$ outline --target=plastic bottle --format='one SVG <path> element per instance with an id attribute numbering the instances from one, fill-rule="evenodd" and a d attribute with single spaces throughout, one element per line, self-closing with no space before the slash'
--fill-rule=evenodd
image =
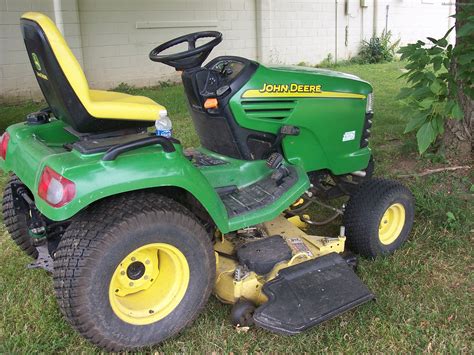
<path id="1" fill-rule="evenodd" d="M 167 111 L 161 111 L 160 113 L 160 117 L 155 123 L 156 131 L 156 135 L 158 136 L 162 136 L 168 138 L 172 137 L 172 123 L 170 119 L 167 114 Z"/>

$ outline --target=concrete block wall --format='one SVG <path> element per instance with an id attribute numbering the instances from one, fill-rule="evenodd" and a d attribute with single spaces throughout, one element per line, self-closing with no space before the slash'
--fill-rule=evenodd
<path id="1" fill-rule="evenodd" d="M 385 28 L 387 9 L 388 4 L 388 17 L 387 26 L 396 38 L 400 38 L 402 44 L 424 40 L 429 36 L 435 38 L 442 37 L 450 27 L 454 25 L 454 19 L 448 17 L 455 13 L 455 1 L 435 0 L 379 0 L 377 23 L 377 27 L 380 32 Z M 454 40 L 454 33 L 452 31 L 451 40 Z"/>
<path id="2" fill-rule="evenodd" d="M 267 62 L 293 64 L 304 62 L 311 64 L 319 63 L 330 54 L 333 58 L 348 59 L 357 55 L 362 40 L 367 40 L 372 37 L 374 28 L 374 0 L 365 0 L 367 7 L 360 7 L 360 0 L 347 0 L 347 10 L 345 0 L 261 0 L 262 52 L 262 61 Z M 442 36 L 454 22 L 448 18 L 454 11 L 454 5 L 446 5 L 440 0 L 377 0 L 376 30 L 378 35 L 385 29 L 387 6 L 388 4 L 388 14 L 387 29 L 392 31 L 394 41 L 400 38 L 402 44 L 411 42 L 431 36 Z"/>
<path id="3" fill-rule="evenodd" d="M 148 54 L 156 46 L 172 38 L 192 32 L 203 30 L 215 30 L 223 32 L 225 40 L 211 55 L 235 54 L 255 58 L 256 48 L 255 23 L 255 2 L 251 0 L 244 1 L 192 0 L 159 1 L 143 0 L 131 1 L 121 0 L 109 1 L 79 0 L 83 51 L 85 71 L 91 86 L 101 88 L 111 88 L 122 82 L 138 86 L 153 85 L 166 80 L 178 80 L 179 76 L 172 68 L 149 60 Z M 184 46 L 177 46 L 175 50 L 185 50 Z"/>
<path id="4" fill-rule="evenodd" d="M 455 22 L 447 17 L 454 12 L 454 5 L 444 5 L 443 0 L 365 0 L 367 7 L 362 8 L 359 0 L 347 0 L 347 9 L 345 0 L 113 0 L 0 0 L 0 103 L 42 97 L 26 54 L 19 27 L 19 17 L 26 11 L 42 11 L 55 20 L 82 65 L 92 88 L 110 89 L 122 82 L 137 86 L 154 85 L 165 80 L 179 80 L 179 74 L 163 64 L 151 62 L 148 58 L 149 51 L 162 42 L 183 34 L 201 30 L 217 30 L 223 32 L 224 40 L 213 52 L 212 57 L 227 54 L 257 59 L 263 63 L 296 64 L 302 62 L 315 65 L 331 54 L 332 58 L 347 59 L 357 54 L 361 40 L 371 38 L 374 28 L 374 9 L 376 1 L 376 30 L 379 35 L 385 27 L 388 4 L 388 15 L 387 28 L 393 32 L 395 39 L 399 38 L 405 43 L 429 36 L 440 36 Z"/>
<path id="5" fill-rule="evenodd" d="M 82 61 L 82 48 L 78 13 L 75 0 L 62 0 L 61 5 L 62 11 L 54 13 L 54 0 L 0 0 L 0 102 L 5 101 L 11 102 L 20 101 L 26 99 L 37 99 L 41 98 L 41 94 L 35 78 L 26 52 L 19 25 L 21 15 L 26 12 L 31 11 L 36 11 L 44 13 L 54 20 L 58 20 L 68 43 L 80 62 Z"/>

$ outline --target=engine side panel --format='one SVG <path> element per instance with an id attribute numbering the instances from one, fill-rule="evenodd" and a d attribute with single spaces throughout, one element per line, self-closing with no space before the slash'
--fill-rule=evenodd
<path id="1" fill-rule="evenodd" d="M 360 143 L 364 125 L 367 96 L 372 90 L 371 85 L 354 76 L 321 70 L 315 70 L 300 68 L 268 68 L 260 65 L 256 72 L 247 83 L 230 99 L 230 106 L 237 122 L 243 127 L 270 133 L 277 134 L 282 125 L 292 125 L 300 128 L 300 135 L 285 138 L 282 145 L 285 156 L 292 163 L 302 165 L 307 172 L 327 168 L 335 174 L 342 174 L 366 168 L 371 154 L 369 147 L 361 148 Z"/>

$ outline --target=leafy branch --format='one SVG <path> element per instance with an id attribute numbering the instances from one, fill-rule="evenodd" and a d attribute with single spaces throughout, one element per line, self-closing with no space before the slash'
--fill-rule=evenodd
<path id="1" fill-rule="evenodd" d="M 401 60 L 407 60 L 406 71 L 400 78 L 406 78 L 408 86 L 401 89 L 398 97 L 405 105 L 405 113 L 411 117 L 405 129 L 405 133 L 417 130 L 416 136 L 420 154 L 424 153 L 427 149 L 444 131 L 445 121 L 449 119 L 462 120 L 464 114 L 458 102 L 458 90 L 462 90 L 470 97 L 474 97 L 473 74 L 474 50 L 474 18 L 467 10 L 453 16 L 458 21 L 464 22 L 457 34 L 457 38 L 469 37 L 470 39 L 455 47 L 448 43 L 448 36 L 454 28 L 449 29 L 443 37 L 439 39 L 427 37 L 428 42 L 418 41 L 400 48 Z M 464 83 L 460 88 L 458 82 Z"/>

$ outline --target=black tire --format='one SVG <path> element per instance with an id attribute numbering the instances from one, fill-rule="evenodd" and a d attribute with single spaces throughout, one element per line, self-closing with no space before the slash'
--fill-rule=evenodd
<path id="1" fill-rule="evenodd" d="M 178 333 L 195 319 L 205 305 L 210 295 L 215 277 L 215 257 L 210 237 L 189 211 L 175 201 L 153 192 L 135 192 L 114 197 L 97 203 L 74 218 L 64 235 L 56 252 L 54 275 L 54 282 L 57 299 L 62 312 L 75 329 L 91 342 L 110 351 L 139 348 L 156 344 Z M 178 249 L 185 256 L 190 272 L 189 283 L 182 299 L 176 307 L 164 318 L 148 325 L 136 325 L 123 321 L 114 313 L 109 298 L 109 287 L 111 278 L 117 265 L 133 250 L 149 243 L 167 243 Z"/>
<path id="2" fill-rule="evenodd" d="M 348 202 L 344 212 L 343 223 L 346 229 L 347 240 L 346 243 L 351 250 L 361 255 L 372 258 L 381 255 L 387 255 L 393 253 L 396 249 L 400 248 L 407 239 L 413 226 L 414 214 L 414 199 L 410 190 L 400 183 L 395 181 L 377 178 L 373 178 L 361 184 L 355 193 Z M 379 236 L 379 227 L 383 217 L 388 208 L 395 204 L 401 204 L 404 209 L 405 215 L 403 227 L 396 238 L 388 244 L 383 244 Z"/>
<path id="3" fill-rule="evenodd" d="M 16 199 L 13 194 L 13 185 L 22 185 L 21 181 L 14 175 L 12 175 L 4 188 L 2 207 L 3 220 L 7 230 L 9 233 L 12 239 L 26 254 L 35 259 L 38 257 L 38 252 L 32 242 L 32 240 L 29 234 L 28 221 L 29 216 L 27 212 L 24 212 L 24 208 L 20 208 L 20 201 Z"/>

